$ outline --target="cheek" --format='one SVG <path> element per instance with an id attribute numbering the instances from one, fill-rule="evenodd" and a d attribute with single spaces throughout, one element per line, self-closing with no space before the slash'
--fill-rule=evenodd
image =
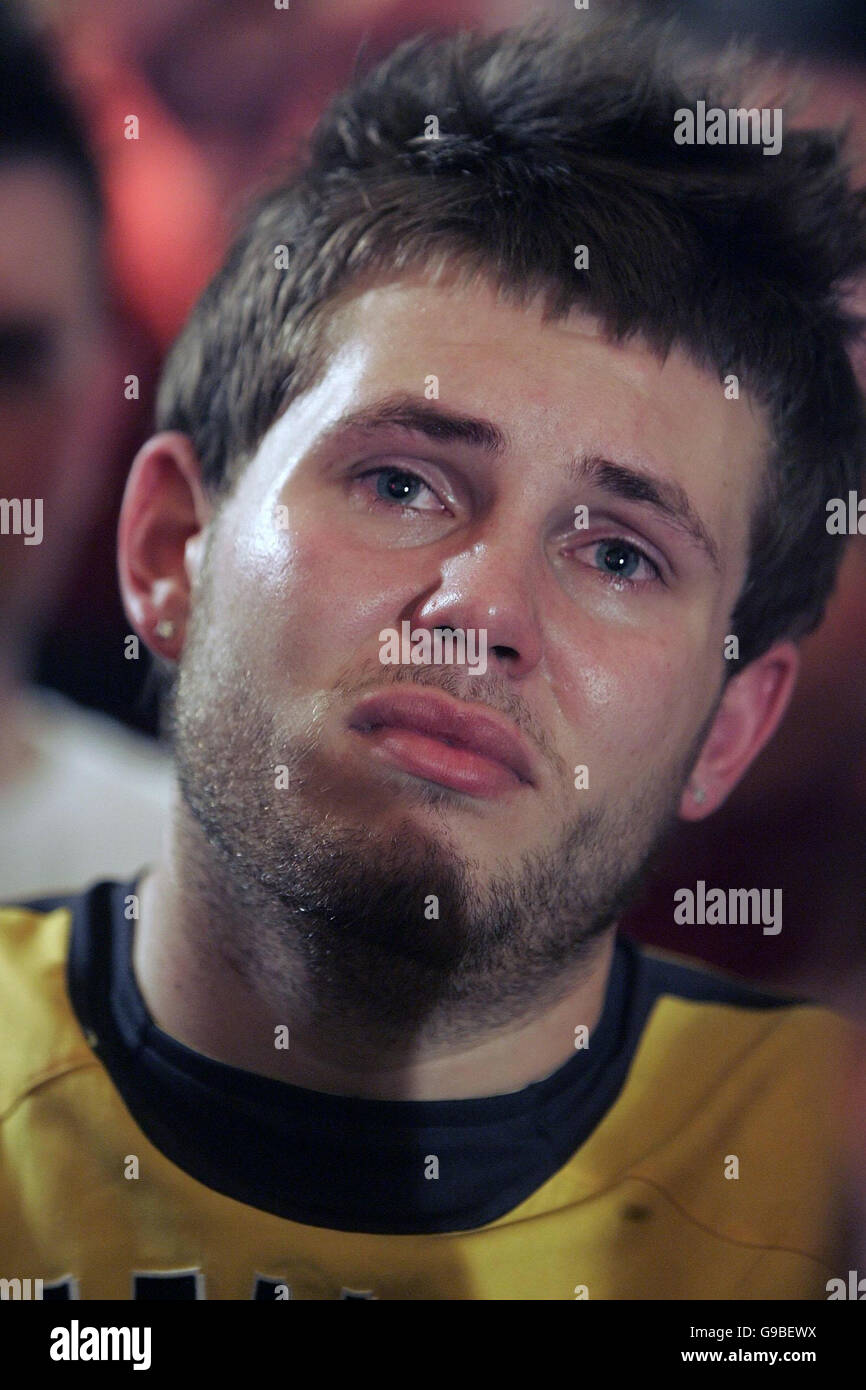
<path id="1" fill-rule="evenodd" d="M 381 615 L 388 610 L 384 579 L 371 568 L 369 553 L 363 557 L 338 544 L 332 529 L 313 522 L 294 509 L 288 514 L 261 515 L 252 528 L 239 524 L 228 542 L 221 573 L 233 576 L 230 586 L 235 624 L 240 620 L 247 644 L 254 643 L 259 672 L 269 671 L 283 685 L 288 675 L 294 689 L 310 691 L 329 686 L 335 674 L 359 658 L 375 658 L 379 650 L 378 632 L 388 620 Z"/>
<path id="2" fill-rule="evenodd" d="M 692 695 L 684 678 L 682 654 L 663 644 L 621 640 L 590 652 L 585 648 L 566 663 L 561 661 L 557 684 L 560 709 L 569 730 L 570 743 L 576 751 L 575 762 L 591 766 L 593 758 L 598 758 L 605 783 L 612 784 L 621 778 L 630 778 L 636 765 L 645 777 L 653 763 L 660 768 L 688 741 Z"/>

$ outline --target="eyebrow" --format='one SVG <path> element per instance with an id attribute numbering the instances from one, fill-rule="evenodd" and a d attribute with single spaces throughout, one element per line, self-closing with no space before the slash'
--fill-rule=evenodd
<path id="1" fill-rule="evenodd" d="M 510 442 L 506 432 L 488 419 L 451 413 L 425 398 L 405 393 L 389 397 L 339 417 L 326 432 L 326 439 L 348 430 L 371 432 L 390 427 L 421 434 L 439 443 L 461 443 L 496 457 L 504 453 Z M 720 572 L 722 567 L 718 548 L 709 530 L 694 508 L 684 488 L 677 482 L 651 475 L 642 468 L 610 460 L 595 454 L 581 454 L 571 460 L 564 471 L 570 482 L 591 482 L 612 496 L 650 506 L 705 553 L 715 570 Z"/>
<path id="2" fill-rule="evenodd" d="M 435 441 L 462 443 L 495 456 L 504 453 L 509 443 L 507 434 L 492 422 L 481 418 L 460 415 L 445 411 L 428 400 L 408 394 L 400 394 L 379 401 L 369 406 L 340 416 L 327 431 L 327 436 L 350 429 L 372 432 L 387 427 L 394 427 L 422 434 Z"/>
<path id="3" fill-rule="evenodd" d="M 576 456 L 567 467 L 567 474 L 571 481 L 591 481 L 612 496 L 650 506 L 703 551 L 717 572 L 721 572 L 722 566 L 718 548 L 709 530 L 692 505 L 684 488 L 675 481 L 652 476 L 640 468 L 609 460 L 594 454 Z"/>

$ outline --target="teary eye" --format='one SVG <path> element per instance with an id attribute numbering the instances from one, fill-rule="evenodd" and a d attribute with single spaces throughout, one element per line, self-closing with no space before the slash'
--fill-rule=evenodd
<path id="1" fill-rule="evenodd" d="M 399 509 L 420 512 L 441 512 L 447 510 L 437 493 L 422 477 L 412 471 L 394 466 L 380 466 L 357 476 L 355 482 L 366 493 L 369 505 L 398 513 Z"/>
<path id="2" fill-rule="evenodd" d="M 639 566 L 641 558 L 645 558 L 637 548 L 622 541 L 602 541 L 597 545 L 595 555 L 597 562 L 611 573 L 623 578 L 631 578 Z"/>
<path id="3" fill-rule="evenodd" d="M 663 582 L 661 567 L 638 545 L 621 537 L 605 537 L 599 540 L 590 541 L 579 547 L 572 548 L 569 552 L 572 557 L 586 556 L 590 566 L 605 582 L 609 582 L 616 587 L 642 588 L 657 581 Z"/>
<path id="4" fill-rule="evenodd" d="M 376 476 L 376 491 L 378 496 L 385 500 L 392 500 L 404 503 L 414 500 L 422 483 L 418 477 L 410 473 L 393 469 L 382 469 Z"/>

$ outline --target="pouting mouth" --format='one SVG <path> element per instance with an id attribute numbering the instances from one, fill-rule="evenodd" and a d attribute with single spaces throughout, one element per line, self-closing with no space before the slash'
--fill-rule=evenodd
<path id="1" fill-rule="evenodd" d="M 532 758 L 516 730 L 499 722 L 499 718 L 438 691 L 401 689 L 375 693 L 363 698 L 349 716 L 349 727 L 356 732 L 370 734 L 381 728 L 404 729 L 431 737 L 451 747 L 462 749 L 505 765 L 515 774 L 519 781 L 534 785 L 536 780 Z"/>

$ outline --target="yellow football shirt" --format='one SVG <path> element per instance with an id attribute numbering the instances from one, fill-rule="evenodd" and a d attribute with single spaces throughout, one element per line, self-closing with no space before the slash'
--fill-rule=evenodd
<path id="1" fill-rule="evenodd" d="M 445 1102 L 386 1102 L 321 1095 L 204 1059 L 154 1027 L 138 991 L 131 965 L 130 885 L 102 884 L 66 902 L 0 910 L 0 1278 L 42 1278 L 45 1298 L 376 1299 L 826 1299 L 827 1280 L 845 1273 L 837 1242 L 844 1074 L 854 1027 L 823 1008 L 779 1000 L 620 939 L 602 1017 L 592 1035 L 554 1075 L 513 1095 Z"/>

